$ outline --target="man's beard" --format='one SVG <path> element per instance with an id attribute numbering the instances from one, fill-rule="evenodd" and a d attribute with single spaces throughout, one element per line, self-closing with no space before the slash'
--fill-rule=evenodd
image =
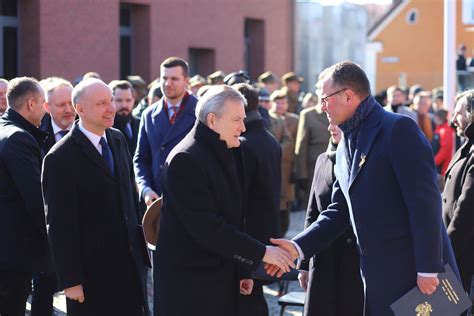
<path id="1" fill-rule="evenodd" d="M 115 116 L 114 125 L 115 128 L 121 129 L 125 128 L 126 125 L 131 122 L 132 118 L 132 114 L 130 112 L 128 115 L 124 115 L 117 112 Z"/>

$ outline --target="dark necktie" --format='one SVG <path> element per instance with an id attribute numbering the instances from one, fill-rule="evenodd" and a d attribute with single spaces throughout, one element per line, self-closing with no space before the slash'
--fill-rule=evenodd
<path id="1" fill-rule="evenodd" d="M 112 174 L 113 176 L 114 174 L 114 165 L 112 153 L 105 138 L 103 137 L 101 137 L 100 142 L 99 142 L 102 147 L 102 155 L 105 161 L 107 166 Z"/>
<path id="2" fill-rule="evenodd" d="M 61 140 L 69 131 L 67 130 L 62 130 L 58 132 L 57 133 L 61 136 Z"/>

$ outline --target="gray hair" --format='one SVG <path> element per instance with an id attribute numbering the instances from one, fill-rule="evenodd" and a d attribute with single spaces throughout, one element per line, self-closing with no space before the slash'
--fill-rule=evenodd
<path id="1" fill-rule="evenodd" d="M 45 79 L 44 79 L 39 82 L 46 94 L 45 96 L 46 102 L 49 102 L 49 99 L 51 95 L 54 91 L 55 89 L 61 86 L 65 86 L 70 88 L 73 89 L 73 88 L 72 84 L 68 81 L 60 77 L 49 77 Z"/>
<path id="2" fill-rule="evenodd" d="M 198 102 L 196 106 L 196 111 L 195 113 L 198 120 L 203 124 L 207 125 L 207 118 L 208 114 L 213 113 L 218 117 L 222 116 L 224 109 L 224 104 L 228 101 L 232 101 L 241 102 L 244 107 L 247 103 L 246 100 L 240 92 L 229 86 L 225 85 L 217 85 L 209 88 L 209 89 L 205 94 Z"/>
<path id="3" fill-rule="evenodd" d="M 81 102 L 80 101 L 86 90 L 91 86 L 95 84 L 100 83 L 106 86 L 107 86 L 102 80 L 95 78 L 91 77 L 81 81 L 80 83 L 75 86 L 72 92 L 72 101 L 74 106 Z"/>
<path id="4" fill-rule="evenodd" d="M 455 101 L 456 104 L 459 101 L 464 98 L 466 99 L 466 105 L 464 109 L 465 113 L 466 111 L 466 116 L 470 124 L 474 123 L 474 89 L 472 89 L 460 93 L 456 96 Z"/>

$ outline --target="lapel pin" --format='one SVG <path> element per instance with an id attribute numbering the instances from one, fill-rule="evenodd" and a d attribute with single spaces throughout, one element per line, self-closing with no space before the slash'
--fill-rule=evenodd
<path id="1" fill-rule="evenodd" d="M 366 155 L 362 153 L 361 156 L 360 162 L 359 164 L 359 168 L 363 166 L 366 160 Z"/>

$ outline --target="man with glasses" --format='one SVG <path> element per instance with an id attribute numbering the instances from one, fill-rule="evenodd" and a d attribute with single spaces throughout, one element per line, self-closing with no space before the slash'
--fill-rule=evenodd
<path id="1" fill-rule="evenodd" d="M 441 219 L 441 200 L 437 185 L 434 161 L 430 145 L 414 121 L 406 116 L 390 113 L 384 110 L 370 94 L 370 83 L 361 67 L 351 62 L 346 61 L 334 65 L 323 71 L 319 78 L 318 87 L 323 109 L 327 114 L 330 124 L 338 125 L 344 133 L 344 138 L 337 148 L 335 172 L 337 180 L 333 187 L 332 200 L 326 211 L 322 212 L 315 222 L 291 241 L 280 239 L 272 241 L 292 253 L 294 258 L 306 259 L 322 250 L 352 225 L 360 254 L 361 274 L 365 285 L 366 315 L 394 315 L 389 306 L 417 285 L 423 294 L 432 294 L 440 283 L 436 274 L 444 271 L 444 265 L 448 263 L 457 271 L 452 249 Z M 267 271 L 272 275 L 278 271 L 270 266 Z"/>

